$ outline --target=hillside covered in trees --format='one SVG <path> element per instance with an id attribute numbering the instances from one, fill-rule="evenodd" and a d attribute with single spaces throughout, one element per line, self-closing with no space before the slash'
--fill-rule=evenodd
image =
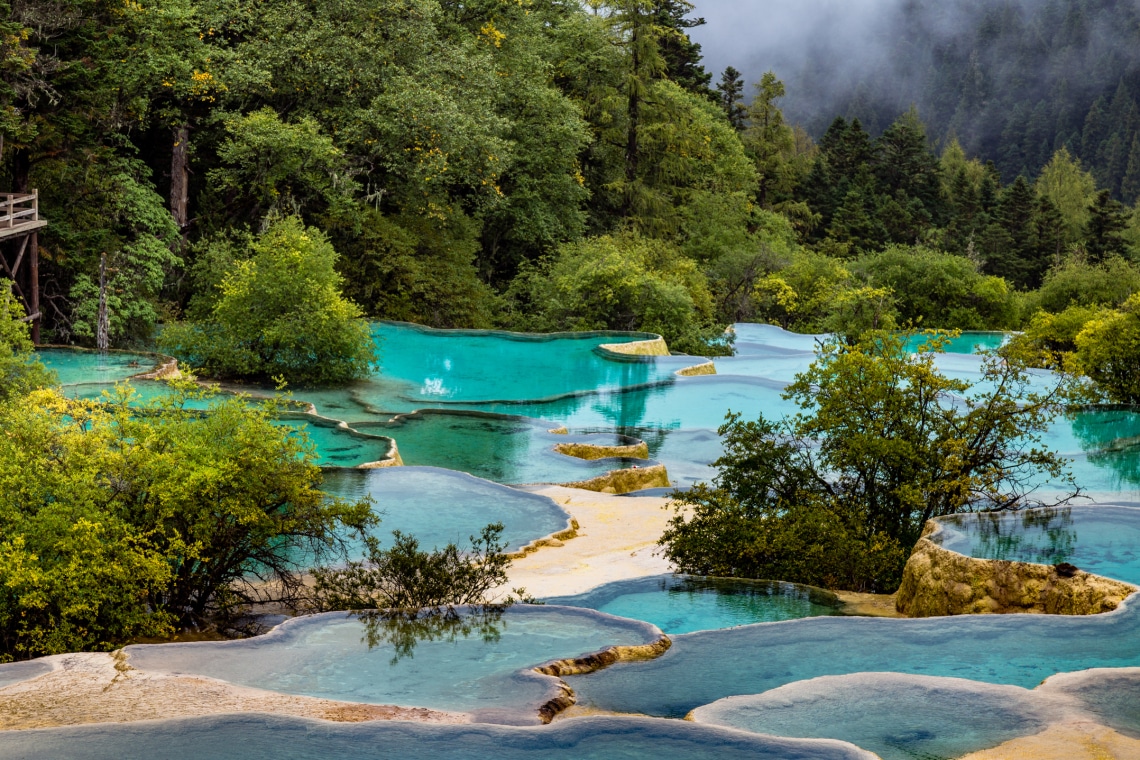
<path id="1" fill-rule="evenodd" d="M 986 2 L 987 56 L 977 46 L 913 45 L 898 66 L 958 88 L 959 59 L 1031 72 L 1072 70 L 1070 81 L 996 90 L 979 74 L 978 94 L 902 110 L 865 94 L 829 114 L 815 141 L 780 110 L 815 96 L 811 80 L 800 78 L 791 92 L 771 73 L 748 93 L 733 69 L 714 82 L 688 34 L 700 10 L 681 0 L 623 0 L 583 5 L 552 0 L 337 0 L 333 2 L 194 0 L 21 2 L 5 5 L 0 88 L 0 183 L 16 192 L 38 187 L 50 226 L 42 233 L 44 338 L 58 342 L 94 343 L 100 259 L 105 255 L 111 344 L 147 345 L 166 322 L 168 349 L 207 365 L 244 348 L 195 345 L 196 333 L 170 327 L 180 319 L 218 331 L 233 303 L 329 303 L 341 314 L 413 321 L 438 327 L 496 327 L 537 331 L 608 328 L 659 331 L 676 350 L 705 353 L 728 350 L 717 336 L 734 320 L 770 321 L 805 332 L 899 326 L 1008 329 L 1026 325 L 1040 309 L 1119 308 L 1139 286 L 1140 215 L 1124 203 L 1127 171 L 1105 174 L 1104 145 L 1137 141 L 1130 61 L 1117 55 L 1075 62 L 1065 57 L 1079 35 L 1134 23 L 1123 8 L 1057 0 L 1035 11 Z M 319 251 L 318 284 L 302 299 L 287 288 L 290 256 Z M 1038 98 L 1023 118 L 1050 123 L 1040 140 L 1003 126 L 995 143 L 990 123 L 1025 111 L 1009 98 Z M 268 372 L 245 355 L 247 375 Z M 929 8 L 908 5 L 917 25 Z"/>
<path id="2" fill-rule="evenodd" d="M 1135 3 L 1096 0 L 960 0 L 950 3 L 929 0 L 883 1 L 859 6 L 864 20 L 855 31 L 834 30 L 834 34 L 814 34 L 800 49 L 778 51 L 769 64 L 789 83 L 788 112 L 814 135 L 821 135 L 836 115 L 859 119 L 873 135 L 881 132 L 910 107 L 915 105 L 931 127 L 931 136 L 939 146 L 956 137 L 968 153 L 993 162 L 1006 182 L 1023 173 L 1032 179 L 1062 146 L 1090 170 L 1100 185 L 1128 204 L 1140 195 L 1140 10 Z M 761 71 L 747 71 L 748 77 L 758 77 Z"/>

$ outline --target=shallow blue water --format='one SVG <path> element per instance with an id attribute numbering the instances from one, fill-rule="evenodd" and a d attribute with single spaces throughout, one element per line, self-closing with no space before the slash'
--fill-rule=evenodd
<path id="1" fill-rule="evenodd" d="M 1140 585 L 1140 508 L 1099 505 L 1028 511 L 1016 513 L 958 515 L 940 519 L 942 530 L 932 538 L 946 548 L 971 557 L 1051 564 L 1067 562 L 1089 572 Z"/>
<path id="2" fill-rule="evenodd" d="M 442 760 L 714 760 L 871 760 L 869 755 L 849 745 L 761 737 L 741 732 L 682 722 L 634 718 L 584 718 L 535 729 L 485 725 L 433 725 L 380 721 L 350 724 L 256 715 L 241 715 L 123 725 L 98 725 L 59 729 L 0 732 L 0 756 L 14 760 L 125 760 L 210 760 L 239 757 L 245 760 L 330 760 L 337 757 L 365 760 L 408 760 L 427 758 Z"/>
<path id="3" fill-rule="evenodd" d="M 1075 699 L 1082 709 L 1094 716 L 1097 721 L 1133 738 L 1140 739 L 1140 669 L 1097 670 L 1067 674 L 1050 679 L 1039 690 L 1048 694 L 1057 694 Z"/>
<path id="4" fill-rule="evenodd" d="M 16 683 L 34 678 L 47 673 L 53 669 L 50 665 L 42 660 L 32 660 L 34 661 L 0 664 L 0 688 Z"/>
<path id="5" fill-rule="evenodd" d="M 450 542 L 466 545 L 469 537 L 478 534 L 487 523 L 502 522 L 504 526 L 503 538 L 510 551 L 516 551 L 535 539 L 566 529 L 569 515 L 548 497 L 509 488 L 462 473 L 436 468 L 408 466 L 368 470 L 326 472 L 323 488 L 328 492 L 351 499 L 371 497 L 382 522 L 376 534 L 384 544 L 390 542 L 391 531 L 397 530 L 416 537 L 424 550 L 443 546 Z"/>
<path id="6" fill-rule="evenodd" d="M 659 634 L 652 626 L 580 609 L 525 605 L 512 607 L 495 617 L 463 612 L 455 625 L 429 630 L 381 624 L 370 628 L 365 621 L 344 613 L 330 613 L 291 620 L 263 636 L 237 641 L 127 646 L 130 665 L 144 670 L 201 675 L 253 687 L 294 694 L 373 704 L 394 704 L 473 714 L 479 721 L 515 724 L 537 724 L 539 707 L 559 693 L 556 679 L 534 673 L 530 668 L 552 660 L 575 657 L 616 645 L 635 645 L 653 642 Z"/>
<path id="7" fill-rule="evenodd" d="M 825 677 L 781 687 L 759 695 L 728 698 L 696 710 L 691 717 L 698 722 L 781 736 L 840 739 L 877 753 L 883 760 L 950 760 L 1020 737 L 1036 734 L 1054 722 L 1074 714 L 1065 701 L 1017 687 L 982 684 L 966 680 L 878 673 L 838 677 Z"/>
<path id="8" fill-rule="evenodd" d="M 789 583 L 673 576 L 667 575 L 608 584 L 581 595 L 546 599 L 548 603 L 593 609 L 610 614 L 650 622 L 669 635 L 725 628 L 760 622 L 771 622 L 823 615 L 839 614 L 840 602 L 829 592 Z"/>
<path id="9" fill-rule="evenodd" d="M 42 348 L 37 350 L 36 355 L 46 367 L 54 371 L 62 385 L 71 385 L 81 383 L 114 383 L 135 375 L 151 371 L 156 365 L 156 359 L 149 355 L 118 351 L 103 353 L 77 349 Z"/>
<path id="10" fill-rule="evenodd" d="M 1029 615 L 992 615 L 913 619 L 822 617 L 675 636 L 673 647 L 659 659 L 634 666 L 621 663 L 594 674 L 567 678 L 584 705 L 670 717 L 682 717 L 694 708 L 728 696 L 758 693 L 806 678 L 864 672 L 894 672 L 953 677 L 1032 688 L 1050 675 L 1089 668 L 1140 666 L 1140 600 L 1133 597 L 1113 613 L 1084 617 Z"/>
<path id="11" fill-rule="evenodd" d="M 585 460 L 557 453 L 553 448 L 559 443 L 587 443 L 609 446 L 637 443 L 638 439 L 609 434 L 586 434 L 562 435 L 549 432 L 550 424 L 518 418 L 446 410 L 404 415 L 386 423 L 358 423 L 355 428 L 361 432 L 376 433 L 397 438 L 402 459 L 408 465 L 441 467 L 469 473 L 478 477 L 507 484 L 562 483 L 587 480 L 611 470 L 636 465 L 644 467 L 648 464 L 645 460 Z"/>
<path id="12" fill-rule="evenodd" d="M 274 421 L 275 425 L 292 429 L 305 436 L 317 454 L 316 464 L 323 467 L 354 468 L 364 464 L 378 462 L 386 458 L 391 444 L 388 438 L 363 433 L 343 428 L 333 423 L 315 419 L 295 416 Z"/>

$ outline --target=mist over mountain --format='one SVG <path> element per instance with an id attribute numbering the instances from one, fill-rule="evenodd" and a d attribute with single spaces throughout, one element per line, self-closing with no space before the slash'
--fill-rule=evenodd
<path id="1" fill-rule="evenodd" d="M 702 0 L 694 12 L 709 23 L 691 30 L 692 38 L 703 45 L 707 67 L 718 75 L 728 64 L 736 67 L 752 82 L 769 68 L 785 81 L 788 94 L 783 103 L 786 115 L 818 137 L 835 117 L 858 118 L 871 133 L 879 133 L 912 105 L 917 107 L 936 145 L 956 136 L 969 153 L 994 161 L 1006 180 L 1021 174 L 1033 177 L 1056 149 L 1065 146 L 1095 173 L 1099 183 L 1130 202 L 1140 190 L 1140 0 L 766 0 L 762 1 Z"/>

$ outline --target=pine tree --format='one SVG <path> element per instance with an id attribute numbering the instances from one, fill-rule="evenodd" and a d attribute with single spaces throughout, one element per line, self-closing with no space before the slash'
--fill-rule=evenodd
<path id="1" fill-rule="evenodd" d="M 762 206 L 771 207 L 775 196 L 789 197 L 796 181 L 790 163 L 795 151 L 794 132 L 784 121 L 782 112 L 776 104 L 777 100 L 785 95 L 785 86 L 770 70 L 764 74 L 760 82 L 756 83 L 756 94 L 748 111 L 749 126 L 742 135 L 746 149 L 755 162 L 760 178 L 757 197 Z"/>
<path id="2" fill-rule="evenodd" d="M 740 72 L 730 65 L 722 72 L 721 81 L 716 85 L 716 89 L 719 94 L 719 101 L 729 121 L 738 132 L 743 130 L 746 124 L 747 114 L 747 109 L 742 100 L 744 88 L 744 81 Z"/>
<path id="3" fill-rule="evenodd" d="M 716 94 L 710 88 L 711 74 L 706 71 L 701 63 L 702 58 L 701 45 L 692 41 L 685 30 L 706 24 L 705 18 L 685 18 L 694 9 L 693 4 L 684 0 L 653 0 L 653 21 L 660 31 L 659 44 L 661 54 L 665 64 L 665 76 L 687 90 L 716 100 Z"/>
<path id="4" fill-rule="evenodd" d="M 886 242 L 887 233 L 879 221 L 880 216 L 873 178 L 865 168 L 851 185 L 834 214 L 827 236 L 839 242 L 848 243 L 859 252 L 868 252 L 879 248 Z"/>
<path id="5" fill-rule="evenodd" d="M 1037 254 L 1034 260 L 1035 266 L 1030 269 L 1028 286 L 1034 288 L 1039 287 L 1046 271 L 1056 262 L 1060 260 L 1066 248 L 1068 233 L 1065 220 L 1058 207 L 1047 197 L 1038 197 L 1038 203 L 1034 221 L 1037 250 Z"/>
<path id="6" fill-rule="evenodd" d="M 1028 287 L 1030 282 L 1040 273 L 1034 223 L 1037 204 L 1032 188 L 1021 175 L 1003 191 L 997 207 L 993 225 L 1000 229 L 988 229 L 983 244 L 983 254 L 987 262 L 986 273 L 1003 277 L 1018 287 Z"/>
<path id="7" fill-rule="evenodd" d="M 1121 182 L 1120 195 L 1124 202 L 1131 204 L 1140 198 L 1140 130 L 1134 136 L 1132 141 L 1126 170 Z"/>
<path id="8" fill-rule="evenodd" d="M 1094 263 L 1101 262 L 1113 255 L 1124 255 L 1128 247 L 1123 234 L 1129 224 L 1129 210 L 1113 198 L 1108 190 L 1100 190 L 1090 208 L 1090 214 L 1086 229 L 1085 245 L 1090 261 Z"/>
<path id="9" fill-rule="evenodd" d="M 875 141 L 876 161 L 876 175 L 880 184 L 880 192 L 888 195 L 917 200 L 932 219 L 939 218 L 944 210 L 944 201 L 941 191 L 940 164 L 928 147 L 925 128 L 916 111 L 913 107 L 898 119 Z"/>

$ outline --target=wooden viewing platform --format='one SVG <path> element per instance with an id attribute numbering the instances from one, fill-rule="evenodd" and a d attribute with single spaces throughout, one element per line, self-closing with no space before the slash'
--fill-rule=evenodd
<path id="1" fill-rule="evenodd" d="M 4 276 L 12 281 L 13 292 L 23 300 L 28 314 L 26 321 L 31 322 L 31 336 L 34 343 L 40 343 L 40 304 L 38 231 L 47 225 L 47 221 L 40 218 L 38 191 L 34 190 L 29 194 L 0 194 L 0 276 Z M 26 261 L 26 275 L 20 276 Z"/>

